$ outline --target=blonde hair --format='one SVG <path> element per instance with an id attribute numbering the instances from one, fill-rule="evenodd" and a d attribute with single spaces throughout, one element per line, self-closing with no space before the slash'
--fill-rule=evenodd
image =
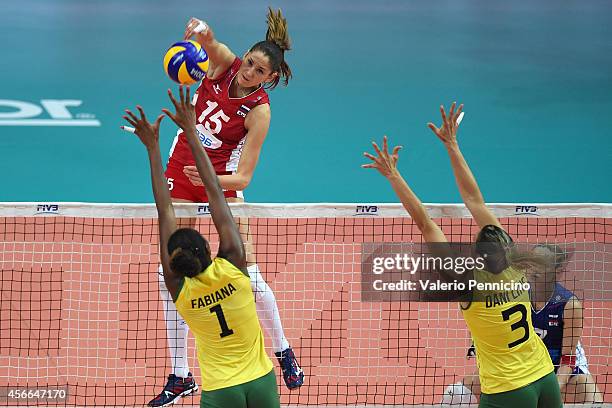
<path id="1" fill-rule="evenodd" d="M 279 8 L 276 12 L 269 6 L 267 16 L 267 25 L 266 40 L 257 43 L 251 47 L 250 51 L 260 51 L 269 58 L 271 66 L 273 72 L 278 73 L 278 76 L 267 87 L 271 89 L 275 88 L 282 78 L 285 86 L 288 85 L 289 80 L 292 76 L 291 70 L 284 58 L 285 52 L 291 49 L 291 43 L 288 31 L 287 22 Z"/>
<path id="2" fill-rule="evenodd" d="M 275 12 L 271 7 L 268 7 L 267 22 L 268 27 L 266 35 L 266 40 L 276 43 L 283 52 L 291 49 L 290 39 L 288 33 L 287 21 L 282 14 L 281 8 Z"/>
<path id="3" fill-rule="evenodd" d="M 509 257 L 511 265 L 512 264 L 519 267 L 524 267 L 527 265 L 537 265 L 541 267 L 552 267 L 556 273 L 561 270 L 566 265 L 569 260 L 569 253 L 563 248 L 556 244 L 537 244 L 531 250 L 524 249 L 520 250 L 516 249 L 511 252 Z M 538 249 L 544 249 L 546 253 L 539 252 Z"/>

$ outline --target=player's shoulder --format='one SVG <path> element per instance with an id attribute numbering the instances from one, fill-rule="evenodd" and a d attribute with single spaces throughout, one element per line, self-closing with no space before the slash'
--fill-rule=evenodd
<path id="1" fill-rule="evenodd" d="M 232 263 L 232 262 L 222 255 L 218 255 L 213 261 L 213 265 L 217 268 L 225 273 L 235 274 L 240 276 L 244 276 L 245 272 Z"/>
<path id="2" fill-rule="evenodd" d="M 268 120 L 271 116 L 271 109 L 269 104 L 261 104 L 255 106 L 250 110 L 248 115 L 247 118 L 250 116 L 259 118 L 260 119 L 264 119 L 268 118 Z"/>
<path id="3" fill-rule="evenodd" d="M 227 258 L 220 254 L 213 259 L 213 263 L 214 267 L 226 269 L 237 269 L 236 266 L 231 263 Z"/>
<path id="4" fill-rule="evenodd" d="M 551 303 L 560 303 L 567 304 L 577 302 L 579 303 L 579 301 L 575 294 L 570 290 L 561 284 L 560 282 L 555 283 L 555 288 L 551 299 Z"/>
<path id="5" fill-rule="evenodd" d="M 245 119 L 244 124 L 245 129 L 250 132 L 254 129 L 259 129 L 262 137 L 265 137 L 271 121 L 271 110 L 268 104 L 264 105 L 258 105 L 252 108 L 248 113 Z"/>
<path id="6" fill-rule="evenodd" d="M 574 310 L 574 311 L 583 309 L 582 308 L 582 303 L 574 294 L 567 302 L 565 306 L 566 311 L 570 310 Z"/>

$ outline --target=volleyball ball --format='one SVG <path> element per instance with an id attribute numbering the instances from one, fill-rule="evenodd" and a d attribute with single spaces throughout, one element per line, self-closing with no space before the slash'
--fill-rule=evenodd
<path id="1" fill-rule="evenodd" d="M 192 40 L 188 40 L 175 43 L 168 49 L 164 57 L 163 65 L 166 73 L 172 80 L 180 84 L 189 85 L 202 80 L 205 76 L 209 66 L 209 59 L 207 54 L 200 44 Z"/>

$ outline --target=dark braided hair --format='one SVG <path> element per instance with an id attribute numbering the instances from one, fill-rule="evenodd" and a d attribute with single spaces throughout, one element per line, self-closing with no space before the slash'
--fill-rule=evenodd
<path id="1" fill-rule="evenodd" d="M 211 262 L 207 242 L 198 231 L 191 228 L 179 228 L 170 237 L 167 245 L 170 256 L 170 268 L 174 271 L 182 274 L 188 277 L 194 277 L 203 271 Z"/>

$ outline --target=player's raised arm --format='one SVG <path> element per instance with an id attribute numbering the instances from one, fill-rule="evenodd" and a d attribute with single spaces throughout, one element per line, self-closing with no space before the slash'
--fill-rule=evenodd
<path id="1" fill-rule="evenodd" d="M 466 206 L 477 223 L 481 229 L 487 225 L 494 225 L 501 228 L 499 221 L 487 207 L 481 192 L 475 178 L 468 165 L 459 147 L 457 140 L 457 132 L 459 124 L 456 122 L 463 110 L 462 103 L 455 112 L 456 103 L 452 103 L 448 116 L 445 111 L 444 106 L 440 106 L 440 110 L 442 118 L 442 125 L 438 128 L 432 123 L 428 123 L 428 126 L 444 144 L 447 150 L 460 194 Z"/>
<path id="2" fill-rule="evenodd" d="M 196 41 L 205 49 L 209 57 L 210 64 L 207 76 L 213 79 L 219 74 L 225 72 L 232 64 L 236 56 L 226 45 L 217 41 L 213 31 L 207 23 L 197 18 L 191 18 L 187 24 L 184 35 L 185 40 L 190 39 L 193 35 Z"/>
<path id="3" fill-rule="evenodd" d="M 219 251 L 218 256 L 226 259 L 242 270 L 246 271 L 246 258 L 243 241 L 228 205 L 211 162 L 198 137 L 195 126 L 195 110 L 190 101 L 190 88 L 181 86 L 179 90 L 180 97 L 178 102 L 169 89 L 168 94 L 176 110 L 176 115 L 163 108 L 164 113 L 170 117 L 175 123 L 183 129 L 191 149 L 201 178 L 208 196 L 211 215 L 220 238 Z"/>
<path id="4" fill-rule="evenodd" d="M 123 118 L 135 128 L 134 132 L 139 138 L 147 150 L 150 166 L 152 187 L 158 214 L 159 229 L 160 235 L 160 254 L 163 270 L 165 283 L 173 297 L 176 298 L 177 291 L 180 286 L 180 282 L 183 277 L 173 272 L 169 266 L 168 239 L 176 229 L 176 224 L 175 215 L 163 170 L 159 145 L 159 128 L 163 115 L 159 116 L 154 123 L 149 123 L 142 108 L 138 105 L 137 108 L 140 113 L 140 119 L 129 110 L 126 110 L 126 114 Z"/>
<path id="5" fill-rule="evenodd" d="M 410 215 L 423 235 L 426 242 L 447 242 L 447 239 L 440 228 L 430 217 L 426 209 L 418 198 L 408 185 L 401 175 L 397 168 L 398 153 L 402 146 L 395 146 L 391 154 L 389 154 L 388 149 L 387 137 L 384 135 L 382 151 L 374 141 L 372 144 L 377 156 L 365 152 L 364 156 L 372 160 L 372 163 L 365 164 L 360 167 L 365 168 L 376 168 L 390 183 L 404 207 Z"/>
<path id="6" fill-rule="evenodd" d="M 425 207 L 403 178 L 397 168 L 398 153 L 401 148 L 400 146 L 394 147 L 390 155 L 388 149 L 387 137 L 383 137 L 383 145 L 381 150 L 374 141 L 372 144 L 377 156 L 365 152 L 364 156 L 372 160 L 372 163 L 362 165 L 363 168 L 375 168 L 388 180 L 405 208 L 418 227 L 427 243 L 438 244 L 430 246 L 431 253 L 441 257 L 454 256 L 452 249 L 449 245 L 443 245 L 449 241 L 441 229 L 430 217 Z M 441 269 L 437 272 L 444 280 L 453 281 L 460 277 L 453 271 Z M 426 294 L 431 301 L 437 296 L 434 292 Z M 444 293 L 443 298 L 448 300 L 449 293 Z M 471 276 L 471 271 L 464 277 Z"/>

